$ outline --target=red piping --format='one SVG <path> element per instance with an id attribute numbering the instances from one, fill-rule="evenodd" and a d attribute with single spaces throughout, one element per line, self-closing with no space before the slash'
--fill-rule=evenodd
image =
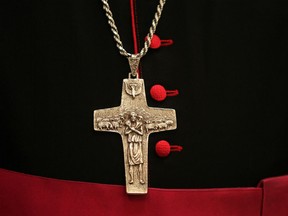
<path id="1" fill-rule="evenodd" d="M 131 17 L 132 33 L 133 37 L 134 53 L 134 54 L 138 53 L 138 49 L 137 36 L 136 26 L 135 17 L 135 13 L 134 0 L 130 0 L 130 3 Z M 138 75 L 140 78 L 140 72 L 138 68 Z"/>

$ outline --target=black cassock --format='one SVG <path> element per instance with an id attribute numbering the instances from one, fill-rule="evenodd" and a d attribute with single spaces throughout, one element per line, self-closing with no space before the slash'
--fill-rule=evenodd
<path id="1" fill-rule="evenodd" d="M 145 80 L 148 105 L 153 107 L 174 108 L 177 112 L 177 130 L 154 134 L 149 137 L 149 186 L 153 188 L 176 189 L 240 188 L 255 187 L 262 179 L 284 175 L 288 173 L 287 103 L 287 53 L 287 1 L 274 0 L 256 1 L 201 0 L 177 2 L 167 0 L 156 33 L 163 40 L 173 40 L 174 44 L 150 50 L 140 63 L 141 78 Z M 123 153 L 120 135 L 111 133 L 98 133 L 93 130 L 93 110 L 102 108 L 118 106 L 120 102 L 122 80 L 128 77 L 129 69 L 128 61 L 118 53 L 100 1 L 84 1 L 53 0 L 49 1 L 10 1 L 1 5 L 1 59 L 0 86 L 1 105 L 0 168 L 47 178 L 105 184 L 124 185 Z M 127 51 L 133 52 L 134 48 L 132 35 L 130 1 L 110 0 L 110 4 L 123 44 Z M 134 1 L 138 49 L 142 48 L 144 40 L 152 21 L 158 1 Z M 179 95 L 160 102 L 153 100 L 148 91 L 155 84 L 161 84 L 167 89 L 178 89 Z M 167 158 L 159 158 L 155 152 L 155 144 L 160 140 L 166 140 L 172 145 L 183 146 L 182 152 L 172 153 Z M 16 175 L 3 178 L 11 182 Z M 5 193 L 2 181 L 2 200 Z"/>

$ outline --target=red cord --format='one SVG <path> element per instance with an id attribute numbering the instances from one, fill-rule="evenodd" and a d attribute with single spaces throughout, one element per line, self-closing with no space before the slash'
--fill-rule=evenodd
<path id="1" fill-rule="evenodd" d="M 134 54 L 138 53 L 138 48 L 137 37 L 136 28 L 135 17 L 135 13 L 134 0 L 130 0 L 130 4 L 131 16 L 132 32 L 133 38 L 134 50 Z M 140 72 L 138 68 L 138 75 L 140 78 Z"/>
<path id="2" fill-rule="evenodd" d="M 137 35 L 136 32 L 135 16 L 134 7 L 134 0 L 130 0 L 130 4 L 131 16 L 132 32 L 133 36 L 134 50 L 134 54 L 138 53 Z"/>
<path id="3" fill-rule="evenodd" d="M 183 150 L 183 147 L 182 146 L 174 145 L 170 145 L 170 151 L 173 152 L 171 151 L 175 151 L 179 152 Z"/>
<path id="4" fill-rule="evenodd" d="M 169 96 L 176 96 L 180 93 L 179 92 L 176 88 L 176 90 L 166 90 L 166 95 Z"/>
<path id="5" fill-rule="evenodd" d="M 168 40 L 161 40 L 161 46 L 169 46 L 173 44 L 175 42 L 171 39 L 166 39 Z"/>

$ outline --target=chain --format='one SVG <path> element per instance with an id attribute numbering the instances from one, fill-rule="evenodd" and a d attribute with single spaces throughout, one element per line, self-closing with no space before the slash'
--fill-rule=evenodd
<path id="1" fill-rule="evenodd" d="M 152 21 L 152 24 L 150 28 L 149 27 L 149 32 L 144 43 L 144 46 L 139 53 L 135 54 L 128 53 L 124 48 L 121 40 L 120 37 L 117 27 L 113 18 L 113 15 L 109 5 L 108 0 L 102 0 L 103 5 L 103 9 L 105 10 L 107 18 L 108 18 L 108 24 L 110 25 L 114 40 L 115 40 L 117 48 L 119 49 L 120 54 L 124 56 L 129 58 L 131 57 L 140 59 L 142 57 L 147 53 L 150 46 L 153 35 L 154 34 L 163 10 L 164 5 L 166 1 L 167 0 L 159 0 L 159 4 L 157 6 L 157 10 Z"/>

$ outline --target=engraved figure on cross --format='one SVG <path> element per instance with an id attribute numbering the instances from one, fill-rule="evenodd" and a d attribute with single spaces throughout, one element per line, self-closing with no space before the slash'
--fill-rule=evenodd
<path id="1" fill-rule="evenodd" d="M 129 167 L 129 171 L 130 179 L 129 183 L 132 184 L 134 183 L 134 168 L 135 168 L 139 178 L 139 182 L 142 184 L 146 183 L 145 182 L 143 176 L 143 149 L 142 145 L 143 135 L 143 123 L 142 121 L 143 117 L 139 115 L 138 116 L 135 112 L 131 112 L 130 115 L 130 119 L 126 121 L 125 126 L 125 135 L 127 135 L 128 146 L 127 153 Z"/>

